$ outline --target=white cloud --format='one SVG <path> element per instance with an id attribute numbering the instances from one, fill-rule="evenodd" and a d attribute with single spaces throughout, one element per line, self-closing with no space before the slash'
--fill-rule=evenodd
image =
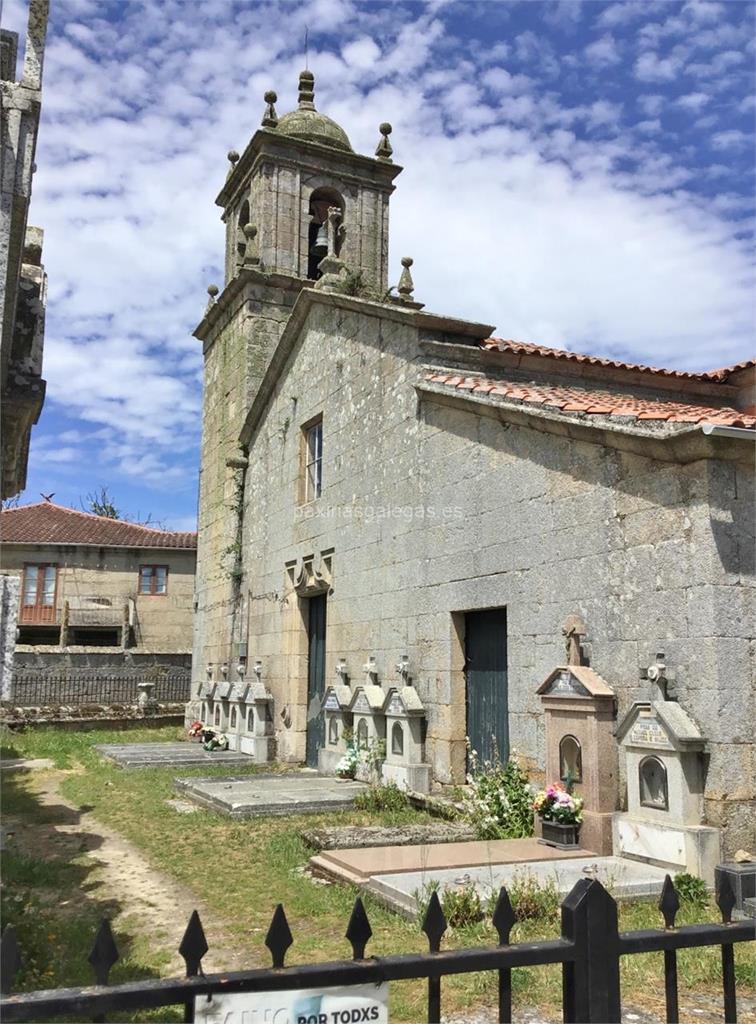
<path id="1" fill-rule="evenodd" d="M 712 136 L 711 143 L 712 147 L 717 150 L 738 149 L 744 148 L 753 144 L 753 137 L 742 131 L 737 129 L 733 129 L 716 133 Z"/>
<path id="2" fill-rule="evenodd" d="M 611 34 L 607 33 L 597 40 L 587 46 L 584 51 L 585 56 L 590 63 L 601 67 L 605 67 L 617 64 L 621 61 L 620 53 L 615 39 Z"/>
<path id="3" fill-rule="evenodd" d="M 685 61 L 682 53 L 641 52 L 635 72 L 660 85 L 637 101 L 645 119 L 636 124 L 611 92 L 595 91 L 595 65 L 612 63 L 612 26 L 665 19 L 666 5 L 624 4 L 604 8 L 593 23 L 605 48 L 592 51 L 591 89 L 580 79 L 581 61 L 566 72 L 548 38 L 533 31 L 516 33 L 475 53 L 454 36 L 439 5 L 407 9 L 321 0 L 307 6 L 281 6 L 275 19 L 261 4 L 241 5 L 231 19 L 224 3 L 191 6 L 174 1 L 119 6 L 117 23 L 103 19 L 101 6 L 62 2 L 54 8 L 31 219 L 45 228 L 45 259 L 50 285 L 45 365 L 50 397 L 32 445 L 32 461 L 71 475 L 95 438 L 102 465 L 156 489 L 190 493 L 195 484 L 195 447 L 200 426 L 201 345 L 190 335 L 204 308 L 208 283 L 222 284 L 224 230 L 213 200 L 227 173 L 226 150 L 242 150 L 260 122 L 265 88 L 277 89 L 279 115 L 294 107 L 302 53 L 298 41 L 310 24 L 310 66 L 316 74 L 316 105 L 344 125 L 357 152 L 373 153 L 380 121 L 391 120 L 396 161 L 405 167 L 392 200 L 392 283 L 399 279 L 398 255 L 413 254 L 416 293 L 429 309 L 494 323 L 502 334 L 649 361 L 700 367 L 734 360 L 750 348 L 750 267 L 733 196 L 704 201 L 689 188 L 707 173 L 661 131 L 660 116 L 678 94 L 667 86 Z M 719 120 L 710 144 L 724 150 L 744 145 L 739 130 Z M 71 432 L 46 443 L 46 416 L 64 409 Z M 678 103 L 696 113 L 706 86 L 688 82 Z M 568 74 L 580 85 L 579 100 L 559 93 L 560 80 Z"/>
<path id="4" fill-rule="evenodd" d="M 646 51 L 637 58 L 635 65 L 635 77 L 644 82 L 666 82 L 673 81 L 683 68 L 683 61 L 673 56 L 663 57 L 652 51 Z"/>
<path id="5" fill-rule="evenodd" d="M 700 92 L 694 92 L 678 97 L 675 102 L 679 106 L 693 113 L 698 113 L 705 105 L 709 103 L 711 98 L 708 94 Z"/>
<path id="6" fill-rule="evenodd" d="M 371 68 L 381 57 L 381 50 L 374 40 L 368 37 L 362 37 L 342 47 L 342 58 L 348 66 L 360 69 Z"/>

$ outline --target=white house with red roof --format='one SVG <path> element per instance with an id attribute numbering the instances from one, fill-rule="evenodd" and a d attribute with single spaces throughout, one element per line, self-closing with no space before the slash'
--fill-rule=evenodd
<path id="1" fill-rule="evenodd" d="M 481 754 L 518 752 L 535 775 L 544 771 L 544 718 L 537 687 L 565 660 L 563 625 L 578 618 L 584 625 L 580 656 L 615 692 L 619 721 L 634 702 L 659 693 L 648 668 L 666 664 L 667 695 L 679 701 L 705 735 L 704 823 L 722 827 L 726 853 L 756 843 L 756 706 L 754 648 L 754 464 L 756 363 L 707 372 L 669 371 L 496 338 L 492 326 L 429 313 L 414 299 L 408 258 L 396 291 L 388 288 L 388 204 L 397 173 L 384 124 L 375 158 L 355 155 L 342 129 L 335 135 L 314 108 L 312 74 L 300 81 L 300 109 L 279 121 L 273 104 L 240 159 L 235 152 L 218 200 L 227 229 L 225 286 L 209 288 L 210 301 L 195 334 L 204 344 L 205 374 L 193 686 L 242 677 L 254 663 L 273 698 L 272 721 L 278 759 L 318 764 L 329 741 L 322 711 L 326 686 L 414 687 L 425 715 L 424 752 L 435 785 L 465 781 L 468 740 Z"/>
<path id="2" fill-rule="evenodd" d="M 4 510 L 0 513 L 1 573 L 20 578 L 17 627 L 16 662 L 33 663 L 33 654 L 50 656 L 83 654 L 128 652 L 130 656 L 165 656 L 187 662 L 191 649 L 192 609 L 196 555 L 196 533 L 167 531 L 71 509 L 46 501 Z"/>

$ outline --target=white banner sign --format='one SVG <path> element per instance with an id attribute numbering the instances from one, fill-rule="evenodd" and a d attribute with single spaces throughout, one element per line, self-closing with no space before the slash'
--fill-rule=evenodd
<path id="1" fill-rule="evenodd" d="M 195 998 L 195 1024 L 363 1024 L 388 1024 L 388 984 L 383 984 L 282 992 L 226 994 Z"/>

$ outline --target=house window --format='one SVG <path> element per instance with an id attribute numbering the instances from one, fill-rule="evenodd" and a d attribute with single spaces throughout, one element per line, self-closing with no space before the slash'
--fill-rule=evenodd
<path id="1" fill-rule="evenodd" d="M 27 564 L 24 568 L 23 597 L 23 605 L 27 607 L 48 608 L 54 607 L 57 581 L 57 564 Z"/>
<path id="2" fill-rule="evenodd" d="M 310 502 L 321 496 L 322 487 L 322 453 L 323 447 L 322 418 L 321 418 L 303 428 L 304 454 L 304 477 L 303 498 L 304 502 Z"/>
<path id="3" fill-rule="evenodd" d="M 164 565 L 142 565 L 139 570 L 139 594 L 144 595 L 161 596 L 167 594 L 167 585 L 168 567 Z"/>

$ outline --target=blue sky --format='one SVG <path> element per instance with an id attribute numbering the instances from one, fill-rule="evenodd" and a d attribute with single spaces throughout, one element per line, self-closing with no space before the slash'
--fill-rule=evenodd
<path id="1" fill-rule="evenodd" d="M 391 280 L 398 280 L 401 255 L 413 255 L 416 295 L 429 309 L 495 324 L 497 335 L 670 367 L 706 369 L 750 357 L 753 349 L 754 4 L 737 2 L 506 2 L 355 3 L 344 0 L 281 3 L 52 1 L 31 222 L 43 226 L 49 286 L 45 363 L 48 397 L 32 442 L 27 502 L 51 490 L 64 505 L 105 484 L 125 512 L 158 518 L 173 528 L 194 528 L 201 410 L 201 345 L 190 334 L 202 314 L 209 282 L 222 283 L 223 228 L 213 200 L 227 172 L 226 150 L 242 150 L 262 118 L 264 90 L 276 88 L 279 115 L 295 106 L 305 27 L 309 27 L 309 64 L 316 76 L 316 106 L 343 124 L 358 152 L 373 153 L 381 120 L 393 122 L 394 159 L 405 167 L 391 203 Z M 4 21 L 23 32 L 25 4 L 6 0 Z"/>

